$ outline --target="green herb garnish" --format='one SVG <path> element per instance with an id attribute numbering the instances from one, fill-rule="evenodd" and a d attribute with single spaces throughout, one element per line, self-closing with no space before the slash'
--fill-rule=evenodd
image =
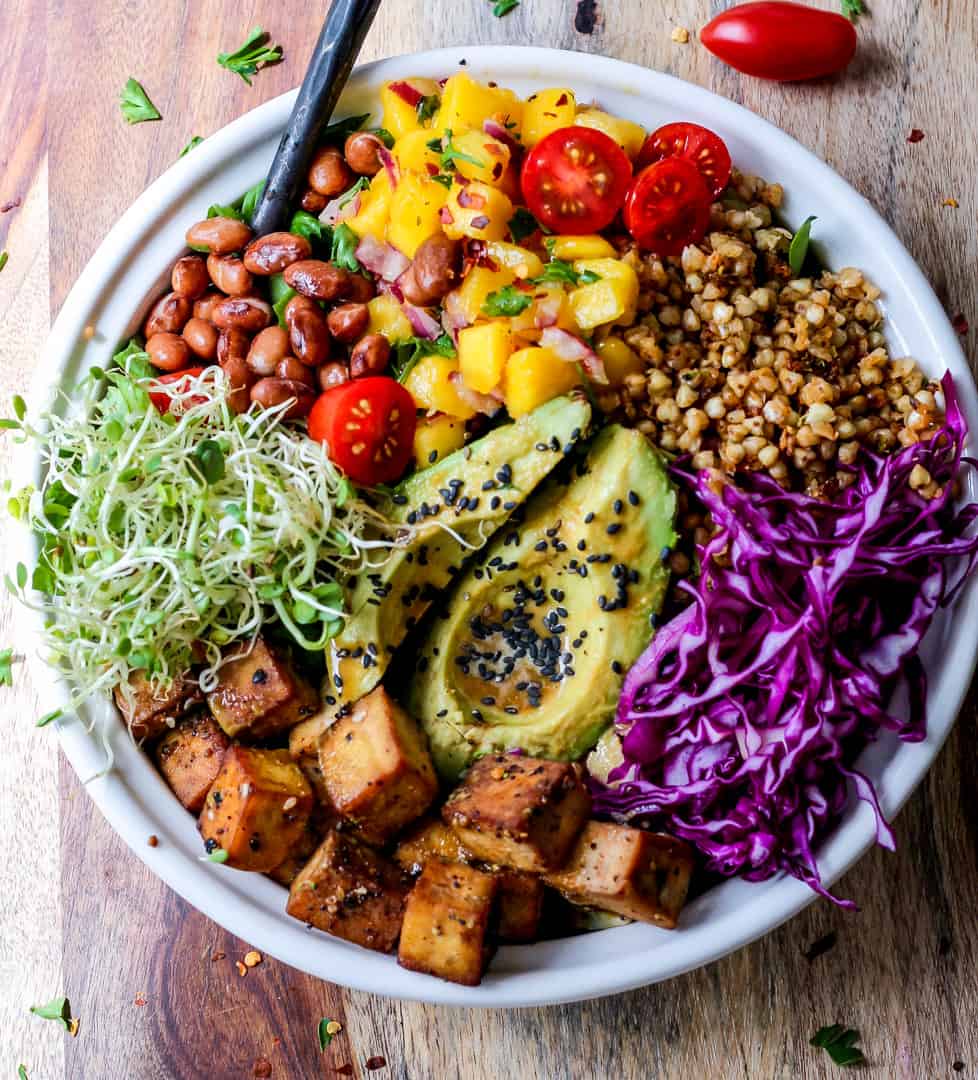
<path id="1" fill-rule="evenodd" d="M 330 260 L 337 266 L 355 273 L 361 269 L 355 253 L 359 243 L 359 238 L 347 224 L 341 222 L 333 231 Z"/>
<path id="2" fill-rule="evenodd" d="M 452 175 L 447 173 L 438 173 L 429 177 L 430 180 L 441 185 L 447 189 L 452 187 L 453 179 Z"/>
<path id="3" fill-rule="evenodd" d="M 433 117 L 440 107 L 441 99 L 439 94 L 424 95 L 416 105 L 416 112 L 419 124 L 425 126 L 429 120 Z"/>
<path id="4" fill-rule="evenodd" d="M 520 0 L 495 0 L 493 7 L 493 15 L 499 19 L 514 10 L 520 4 Z"/>
<path id="5" fill-rule="evenodd" d="M 463 161 L 473 165 L 478 168 L 485 168 L 485 163 L 477 158 L 458 150 L 454 145 L 452 139 L 452 131 L 448 129 L 441 143 L 440 165 L 443 170 L 454 169 L 456 161 Z"/>
<path id="6" fill-rule="evenodd" d="M 23 1064 L 18 1064 L 18 1080 L 29 1080 L 26 1068 Z"/>
<path id="7" fill-rule="evenodd" d="M 0 252 L 0 271 L 2 271 L 6 265 L 8 261 L 9 257 L 8 253 L 5 249 L 4 251 Z"/>
<path id="8" fill-rule="evenodd" d="M 363 114 L 356 116 L 348 117 L 325 126 L 319 138 L 322 143 L 344 143 L 348 136 L 357 131 L 363 130 L 363 126 L 369 119 L 370 114 Z"/>
<path id="9" fill-rule="evenodd" d="M 124 117 L 128 123 L 133 124 L 161 119 L 161 114 L 149 98 L 141 84 L 134 79 L 130 77 L 124 87 L 120 97 L 120 107 Z"/>
<path id="10" fill-rule="evenodd" d="M 55 709 L 39 718 L 35 723 L 35 727 L 40 728 L 46 727 L 52 722 L 60 718 L 63 713 L 62 709 Z"/>
<path id="11" fill-rule="evenodd" d="M 360 176 L 351 187 L 339 196 L 338 208 L 342 209 L 346 206 L 362 191 L 368 188 L 370 184 L 369 178 L 365 176 Z"/>
<path id="12" fill-rule="evenodd" d="M 539 224 L 530 211 L 523 207 L 518 207 L 507 225 L 514 243 L 519 244 L 522 240 L 531 235 L 539 229 Z"/>
<path id="13" fill-rule="evenodd" d="M 268 46 L 269 38 L 261 26 L 255 26 L 250 32 L 243 45 L 233 52 L 219 54 L 216 61 L 219 65 L 239 75 L 251 87 L 251 77 L 257 73 L 259 65 L 273 63 L 282 59 L 281 46 Z"/>
<path id="14" fill-rule="evenodd" d="M 838 1024 L 819 1028 L 810 1041 L 811 1045 L 825 1050 L 835 1064 L 844 1067 L 863 1065 L 866 1059 L 862 1051 L 854 1044 L 860 1040 L 859 1031 L 852 1029 L 847 1029 Z"/>
<path id="15" fill-rule="evenodd" d="M 841 5 L 842 13 L 853 22 L 857 21 L 859 17 L 868 13 L 863 0 L 841 0 Z"/>
<path id="16" fill-rule="evenodd" d="M 329 1018 L 323 1018 L 319 1021 L 318 1028 L 318 1038 L 321 1052 L 324 1052 L 327 1046 L 331 1043 L 333 1036 L 327 1029 L 335 1022 Z"/>
<path id="17" fill-rule="evenodd" d="M 446 333 L 444 333 L 434 340 L 416 337 L 412 337 L 400 342 L 396 345 L 391 363 L 391 374 L 402 384 L 416 365 L 423 357 L 430 355 L 439 355 L 453 359 L 457 354 L 452 338 Z"/>
<path id="18" fill-rule="evenodd" d="M 0 685 L 13 686 L 13 681 L 12 668 L 13 652 L 12 648 L 0 650 Z"/>
<path id="19" fill-rule="evenodd" d="M 789 248 L 788 259 L 791 270 L 796 277 L 801 273 L 808 253 L 812 223 L 816 220 L 816 216 L 809 216 L 803 223 L 793 237 Z"/>
<path id="20" fill-rule="evenodd" d="M 391 132 L 382 127 L 375 127 L 367 130 L 381 140 L 387 149 L 392 149 L 395 143 L 395 139 Z"/>
<path id="21" fill-rule="evenodd" d="M 328 226 L 324 226 L 322 222 L 316 216 L 305 211 L 300 210 L 293 215 L 288 229 L 292 234 L 301 236 L 311 242 L 324 240 L 324 230 L 328 233 Z"/>
<path id="22" fill-rule="evenodd" d="M 185 156 L 204 141 L 203 137 L 195 135 L 190 140 L 179 153 L 178 158 L 181 158 Z"/>
<path id="23" fill-rule="evenodd" d="M 289 302 L 298 293 L 286 283 L 282 274 L 276 274 L 269 277 L 269 294 L 271 303 L 280 327 L 286 328 L 285 319 L 285 309 Z M 293 218 L 293 226 L 295 223 L 295 218 Z M 293 227 L 290 231 L 296 231 Z"/>
<path id="24" fill-rule="evenodd" d="M 265 181 L 263 180 L 256 184 L 246 192 L 241 201 L 240 210 L 242 216 L 244 220 L 250 223 L 264 190 L 265 185 Z"/>
<path id="25" fill-rule="evenodd" d="M 228 851 L 219 847 L 204 856 L 199 857 L 200 861 L 206 861 L 211 863 L 220 864 L 226 863 L 229 857 Z"/>
<path id="26" fill-rule="evenodd" d="M 532 295 L 519 290 L 513 285 L 507 285 L 502 289 L 488 295 L 481 309 L 483 315 L 494 317 L 506 316 L 511 317 L 519 315 L 532 304 Z"/>
<path id="27" fill-rule="evenodd" d="M 557 283 L 575 286 L 579 284 L 589 284 L 601 279 L 600 275 L 592 271 L 577 272 L 570 263 L 559 259 L 554 259 L 545 265 L 543 273 L 530 281 L 534 284 Z"/>
<path id="28" fill-rule="evenodd" d="M 72 1032 L 73 1027 L 77 1030 L 77 1021 L 72 1017 L 70 1004 L 66 997 L 58 997 L 43 1005 L 30 1007 L 30 1012 L 43 1019 L 57 1022 L 67 1031 Z"/>
<path id="29" fill-rule="evenodd" d="M 219 204 L 211 204 L 208 208 L 206 218 L 223 217 L 232 218 L 241 221 L 245 221 L 245 217 L 240 208 L 240 203 L 223 205 Z"/>

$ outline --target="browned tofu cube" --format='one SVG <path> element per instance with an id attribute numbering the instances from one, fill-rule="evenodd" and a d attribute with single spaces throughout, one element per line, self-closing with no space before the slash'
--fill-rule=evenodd
<path id="1" fill-rule="evenodd" d="M 549 761 L 506 754 L 496 754 L 482 758 L 473 765 L 462 783 L 451 795 L 442 810 L 443 820 L 457 832 L 464 846 L 477 857 L 489 863 L 532 872 L 554 869 L 562 865 L 590 812 L 591 799 L 577 769 L 570 763 Z"/>
<path id="2" fill-rule="evenodd" d="M 407 969 L 429 974 L 464 985 L 478 985 L 491 954 L 488 931 L 491 911 L 498 885 L 494 876 L 463 864 L 430 859 L 407 899 L 398 953 L 398 963 Z"/>
<path id="3" fill-rule="evenodd" d="M 196 815 L 202 809 L 208 791 L 218 775 L 229 740 L 210 715 L 205 712 L 197 712 L 180 721 L 176 727 L 165 734 L 156 747 L 155 754 L 158 767 L 164 778 L 184 807 Z"/>
<path id="4" fill-rule="evenodd" d="M 295 760 L 305 756 L 317 755 L 320 740 L 325 731 L 332 725 L 338 711 L 335 706 L 327 705 L 318 709 L 316 713 L 296 724 L 289 732 L 289 750 Z"/>
<path id="5" fill-rule="evenodd" d="M 673 837 L 611 823 L 590 821 L 582 832 L 565 866 L 561 870 L 545 875 L 545 881 L 558 890 L 569 900 L 670 929 L 675 927 L 687 893 L 694 862 L 692 849 L 684 842 Z"/>
<path id="6" fill-rule="evenodd" d="M 319 708 L 318 692 L 294 672 L 284 657 L 258 637 L 251 651 L 224 664 L 218 672 L 219 684 L 208 696 L 208 704 L 216 720 L 229 736 L 261 739 L 283 732 L 316 713 Z"/>
<path id="7" fill-rule="evenodd" d="M 152 740 L 174 727 L 178 719 L 204 699 L 196 680 L 189 677 L 176 678 L 166 687 L 154 687 L 150 679 L 140 671 L 131 675 L 127 686 L 116 686 L 114 693 L 115 701 L 131 731 L 134 738 Z"/>
<path id="8" fill-rule="evenodd" d="M 337 812 L 354 823 L 360 836 L 369 843 L 382 846 L 406 825 L 423 814 L 437 795 L 438 784 L 424 734 L 418 724 L 388 696 L 383 687 L 378 687 L 355 704 L 349 713 L 327 730 L 320 741 L 319 754 L 325 786 Z"/>
<path id="9" fill-rule="evenodd" d="M 457 833 L 436 817 L 423 819 L 409 829 L 399 840 L 393 856 L 400 866 L 413 875 L 419 874 L 430 859 L 439 858 L 450 861 L 465 863 L 472 861 L 472 856 L 462 845 Z"/>
<path id="10" fill-rule="evenodd" d="M 527 943 L 537 939 L 544 899 L 544 884 L 539 877 L 516 871 L 502 871 L 497 874 L 498 881 L 496 925 L 496 934 L 501 941 L 513 943 Z"/>
<path id="11" fill-rule="evenodd" d="M 300 839 L 307 825 L 314 803 L 313 793 L 304 775 L 285 750 L 268 750 L 232 745 L 225 754 L 221 769 L 207 795 L 199 821 L 199 827 L 209 852 L 220 846 L 228 852 L 228 865 L 245 870 L 268 872 L 283 863 Z"/>
<path id="12" fill-rule="evenodd" d="M 329 831 L 325 839 L 293 882 L 286 910 L 291 916 L 319 929 L 361 946 L 381 952 L 391 952 L 400 933 L 406 898 L 411 884 L 397 866 L 350 835 L 335 828 Z"/>
<path id="13" fill-rule="evenodd" d="M 289 888 L 321 842 L 322 834 L 310 819 L 303 832 L 283 862 L 278 866 L 268 872 L 268 876 L 273 880 L 282 885 Z"/>

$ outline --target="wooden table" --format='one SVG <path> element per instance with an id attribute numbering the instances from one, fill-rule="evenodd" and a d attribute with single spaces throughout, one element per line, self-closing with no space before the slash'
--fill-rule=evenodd
<path id="1" fill-rule="evenodd" d="M 838 887 L 863 905 L 861 915 L 843 914 L 822 901 L 767 938 L 721 962 L 670 983 L 593 1003 L 515 1012 L 469 1012 L 394 1002 L 320 983 L 269 959 L 241 978 L 233 965 L 249 948 L 188 907 L 149 873 L 106 826 L 53 746 L 53 732 L 34 730 L 35 688 L 48 676 L 34 658 L 15 666 L 15 688 L 0 690 L 5 749 L 0 758 L 1 1067 L 10 1077 L 23 1061 L 32 1080 L 215 1080 L 266 1075 L 307 1080 L 351 1063 L 355 1074 L 423 1078 L 790 1078 L 833 1076 L 836 1068 L 807 1042 L 819 1025 L 839 1021 L 859 1028 L 875 1076 L 915 1079 L 978 1075 L 978 748 L 974 693 L 938 762 L 896 824 L 899 853 L 872 852 Z M 113 220 L 195 134 L 204 135 L 298 82 L 318 31 L 323 4 L 161 0 L 16 0 L 0 17 L 0 208 L 0 246 L 11 254 L 0 280 L 0 375 L 3 401 L 24 388 L 49 319 Z M 746 79 L 714 62 L 696 42 L 673 43 L 673 27 L 699 28 L 723 3 L 689 0 L 587 2 L 528 0 L 503 20 L 491 17 L 489 0 L 387 0 L 367 43 L 367 58 L 454 43 L 534 43 L 608 54 L 665 70 L 742 102 L 800 139 L 864 193 L 888 219 L 926 271 L 949 311 L 978 320 L 976 196 L 978 106 L 974 94 L 978 15 L 977 0 L 874 0 L 872 19 L 862 21 L 860 53 L 844 79 L 803 86 L 774 86 Z M 213 63 L 219 50 L 235 47 L 257 21 L 285 48 L 285 62 L 259 74 L 251 87 Z M 118 113 L 117 94 L 130 74 L 141 80 L 164 115 L 163 123 L 126 127 Z M 27 1007 L 66 992 L 82 1027 L 76 1040 L 27 1014 Z M 0 603 L 0 645 L 22 646 L 5 594 Z M 326 1015 L 345 1025 L 324 1056 L 318 1049 L 316 1025 Z M 831 933 L 835 947 L 812 960 L 804 952 Z M 370 1057 L 386 1059 L 386 1071 L 367 1072 Z M 907 144 L 911 127 L 925 131 L 924 142 Z"/>

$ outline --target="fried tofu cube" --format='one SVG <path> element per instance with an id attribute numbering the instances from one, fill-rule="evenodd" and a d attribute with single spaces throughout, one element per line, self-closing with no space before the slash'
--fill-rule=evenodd
<path id="1" fill-rule="evenodd" d="M 269 877 L 286 888 L 290 887 L 319 845 L 322 838 L 322 831 L 315 828 L 311 818 L 305 829 L 283 862 L 267 873 Z"/>
<path id="2" fill-rule="evenodd" d="M 355 704 L 349 713 L 327 730 L 320 741 L 319 754 L 325 788 L 337 812 L 354 823 L 360 836 L 369 843 L 382 846 L 406 825 L 424 813 L 437 795 L 438 784 L 424 734 L 419 725 L 389 697 L 383 687 L 378 687 Z"/>
<path id="3" fill-rule="evenodd" d="M 462 845 L 457 833 L 437 818 L 425 818 L 407 831 L 399 841 L 393 855 L 396 862 L 408 872 L 414 875 L 419 874 L 430 859 L 437 858 L 456 862 L 467 863 L 472 861 L 472 855 Z"/>
<path id="4" fill-rule="evenodd" d="M 205 712 L 197 712 L 180 721 L 175 728 L 166 733 L 156 747 L 155 758 L 160 772 L 182 805 L 196 815 L 202 809 L 207 793 L 217 776 L 230 741 L 210 715 Z"/>
<path id="5" fill-rule="evenodd" d="M 115 702 L 136 740 L 153 740 L 174 727 L 177 720 L 204 699 L 196 680 L 186 677 L 175 678 L 168 686 L 154 686 L 151 680 L 142 672 L 135 672 L 129 677 L 128 685 L 116 687 L 114 693 Z"/>
<path id="6" fill-rule="evenodd" d="M 489 922 L 498 882 L 494 876 L 463 864 L 431 859 L 426 864 L 407 900 L 398 953 L 398 964 L 410 970 L 434 975 L 449 981 L 471 986 L 478 985 L 490 957 Z"/>
<path id="7" fill-rule="evenodd" d="M 455 830 L 465 847 L 477 857 L 489 863 L 530 872 L 540 872 L 561 867 L 590 812 L 591 798 L 578 770 L 570 763 L 520 757 L 509 754 L 494 754 L 482 758 L 473 765 L 461 785 L 452 793 L 442 809 L 443 820 Z"/>
<path id="8" fill-rule="evenodd" d="M 212 713 L 224 731 L 233 738 L 243 736 L 253 739 L 265 738 L 289 729 L 300 722 L 315 715 L 320 706 L 318 692 L 294 672 L 285 658 L 259 637 L 250 651 L 227 662 L 218 670 L 219 684 L 207 699 Z"/>
<path id="9" fill-rule="evenodd" d="M 410 883 L 397 866 L 346 832 L 333 828 L 293 882 L 286 910 L 288 914 L 314 927 L 363 947 L 382 952 L 391 952 L 399 936 Z"/>
<path id="10" fill-rule="evenodd" d="M 591 906 L 670 929 L 675 927 L 686 897 L 694 864 L 693 852 L 689 845 L 673 837 L 611 823 L 590 821 L 582 832 L 565 866 L 558 871 L 545 875 L 545 881 L 575 903 Z"/>
<path id="11" fill-rule="evenodd" d="M 526 943 L 537 939 L 541 917 L 545 890 L 543 882 L 539 877 L 516 871 L 502 871 L 496 875 L 498 880 L 496 926 L 496 933 L 501 942 Z"/>
<path id="12" fill-rule="evenodd" d="M 233 745 L 226 751 L 220 771 L 207 795 L 199 821 L 199 828 L 209 851 L 219 847 L 228 852 L 228 865 L 239 869 L 268 872 L 283 863 L 300 839 L 307 825 L 315 802 L 312 790 L 304 775 L 285 750 L 269 750 Z"/>

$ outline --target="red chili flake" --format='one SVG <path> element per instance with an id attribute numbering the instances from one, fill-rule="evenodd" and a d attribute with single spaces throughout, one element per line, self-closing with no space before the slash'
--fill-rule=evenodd
<path id="1" fill-rule="evenodd" d="M 147 842 L 149 846 L 154 848 L 158 846 L 159 842 L 158 837 L 154 834 L 152 834 L 148 837 Z"/>
<path id="2" fill-rule="evenodd" d="M 489 218 L 484 215 L 480 215 L 471 219 L 471 227 L 480 230 L 486 228 L 489 223 Z"/>
<path id="3" fill-rule="evenodd" d="M 366 1060 L 366 1068 L 370 1071 L 374 1071 L 383 1068 L 387 1065 L 386 1059 L 381 1056 L 373 1056 Z"/>
<path id="4" fill-rule="evenodd" d="M 925 138 L 925 133 L 921 130 L 916 128 L 912 128 L 907 138 L 907 142 L 913 144 L 919 143 L 921 141 Z"/>
<path id="5" fill-rule="evenodd" d="M 147 1004 L 147 1000 L 145 996 L 141 993 L 137 993 L 134 999 L 134 1005 L 137 1007 L 142 1007 Z"/>
<path id="6" fill-rule="evenodd" d="M 568 103 L 568 97 L 565 92 L 555 103 L 557 107 L 562 107 Z"/>
<path id="7" fill-rule="evenodd" d="M 968 320 L 963 313 L 959 313 L 952 317 L 952 325 L 957 334 L 964 335 L 968 334 L 970 327 Z"/>
<path id="8" fill-rule="evenodd" d="M 349 1063 L 346 1063 L 336 1067 L 335 1072 L 340 1075 L 349 1076 L 354 1074 L 354 1069 L 353 1065 Z"/>
<path id="9" fill-rule="evenodd" d="M 425 165 L 427 173 L 432 176 L 438 175 L 439 169 L 436 164 L 428 161 Z"/>
<path id="10" fill-rule="evenodd" d="M 21 202 L 20 198 L 17 198 L 0 205 L 0 213 L 6 213 L 20 206 Z"/>
<path id="11" fill-rule="evenodd" d="M 262 1080 L 268 1080 L 272 1075 L 272 1064 L 267 1058 L 258 1058 L 254 1063 L 253 1072 L 253 1076 Z"/>

